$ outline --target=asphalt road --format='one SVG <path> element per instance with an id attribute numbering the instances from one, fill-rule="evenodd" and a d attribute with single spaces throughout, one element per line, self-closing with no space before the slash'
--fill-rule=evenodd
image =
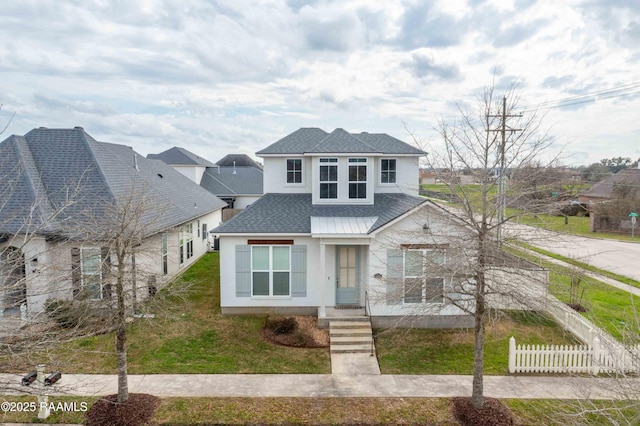
<path id="1" fill-rule="evenodd" d="M 505 235 L 510 238 L 516 238 L 532 245 L 557 254 L 583 262 L 602 269 L 635 279 L 640 281 L 640 236 L 637 243 L 597 238 L 597 234 L 592 238 L 558 233 L 520 224 L 508 223 L 505 230 Z"/>

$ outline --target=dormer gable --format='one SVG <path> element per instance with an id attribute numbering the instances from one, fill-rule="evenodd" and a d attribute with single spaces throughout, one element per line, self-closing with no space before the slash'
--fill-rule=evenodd
<path id="1" fill-rule="evenodd" d="M 340 127 L 329 133 L 317 128 L 301 128 L 270 145 L 255 154 L 264 158 L 264 193 L 312 193 L 314 204 L 369 204 L 373 202 L 373 193 L 406 193 L 412 195 L 418 195 L 418 162 L 420 157 L 427 154 L 423 151 L 386 134 L 358 133 L 350 133 Z"/>

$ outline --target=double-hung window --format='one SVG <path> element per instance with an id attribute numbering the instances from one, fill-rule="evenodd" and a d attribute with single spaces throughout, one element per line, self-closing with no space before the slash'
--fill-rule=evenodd
<path id="1" fill-rule="evenodd" d="M 162 236 L 161 249 L 162 267 L 163 275 L 167 275 L 168 273 L 168 237 L 167 233 L 163 233 Z"/>
<path id="2" fill-rule="evenodd" d="M 362 199 L 367 197 L 366 193 L 367 191 L 367 158 L 349 158 L 348 173 L 349 182 L 348 187 L 350 199 Z"/>
<path id="3" fill-rule="evenodd" d="M 302 183 L 302 159 L 286 159 L 287 175 L 287 183 L 293 184 L 297 184 Z"/>
<path id="4" fill-rule="evenodd" d="M 193 255 L 193 223 L 189 223 L 186 228 L 186 259 L 190 259 Z"/>
<path id="5" fill-rule="evenodd" d="M 83 248 L 80 250 L 81 258 L 81 266 L 82 288 L 88 298 L 93 299 L 103 299 L 102 282 L 102 267 L 101 248 Z"/>
<path id="6" fill-rule="evenodd" d="M 290 246 L 271 246 L 251 245 L 252 287 L 252 296 L 291 296 L 291 255 Z"/>
<path id="7" fill-rule="evenodd" d="M 320 199 L 338 199 L 338 162 L 337 158 L 320 158 L 320 167 L 319 171 L 320 177 Z"/>
<path id="8" fill-rule="evenodd" d="M 403 282 L 404 288 L 404 304 L 430 303 L 444 303 L 444 286 L 445 282 L 444 275 L 445 253 L 441 250 L 406 250 L 404 253 L 404 278 Z"/>
<path id="9" fill-rule="evenodd" d="M 381 183 L 384 184 L 396 183 L 396 159 L 381 159 Z"/>

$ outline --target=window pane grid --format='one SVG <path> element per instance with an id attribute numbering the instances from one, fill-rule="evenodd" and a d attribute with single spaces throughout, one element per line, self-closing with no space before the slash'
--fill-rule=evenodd
<path id="1" fill-rule="evenodd" d="M 444 288 L 445 280 L 442 276 L 438 276 L 441 272 L 446 260 L 445 252 L 437 250 L 408 250 L 404 252 L 404 304 L 429 303 L 435 303 L 440 304 L 444 303 Z"/>
<path id="2" fill-rule="evenodd" d="M 302 183 L 302 159 L 287 159 L 287 183 Z"/>
<path id="3" fill-rule="evenodd" d="M 289 246 L 260 246 L 254 245 L 251 250 L 252 282 L 252 296 L 290 296 L 290 271 L 291 263 Z"/>
<path id="4" fill-rule="evenodd" d="M 381 162 L 381 183 L 396 183 L 396 159 L 382 159 Z"/>
<path id="5" fill-rule="evenodd" d="M 319 185 L 320 192 L 319 194 L 321 199 L 336 199 L 338 196 L 338 165 L 322 164 L 320 166 L 319 173 L 320 187 Z M 320 163 L 337 163 L 337 159 L 327 158 L 321 158 Z"/>

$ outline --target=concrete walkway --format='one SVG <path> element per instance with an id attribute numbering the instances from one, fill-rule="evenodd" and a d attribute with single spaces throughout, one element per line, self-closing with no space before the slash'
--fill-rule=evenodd
<path id="1" fill-rule="evenodd" d="M 311 375 L 285 374 L 277 375 L 219 374 L 215 375 L 202 374 L 198 375 L 129 375 L 129 392 L 147 393 L 162 397 L 440 397 L 471 396 L 472 375 L 341 375 L 337 374 Z M 485 395 L 498 398 L 603 399 L 637 398 L 638 394 L 632 395 L 619 395 L 620 390 L 640 392 L 640 379 L 630 379 L 620 380 L 588 377 L 484 376 Z M 113 375 L 78 375 L 68 374 L 48 390 L 50 395 L 98 396 L 117 393 L 117 377 Z M 36 390 L 20 385 L 21 375 L 0 374 L 0 384 L 13 383 L 12 391 L 5 385 L 3 394 L 27 394 Z"/>

